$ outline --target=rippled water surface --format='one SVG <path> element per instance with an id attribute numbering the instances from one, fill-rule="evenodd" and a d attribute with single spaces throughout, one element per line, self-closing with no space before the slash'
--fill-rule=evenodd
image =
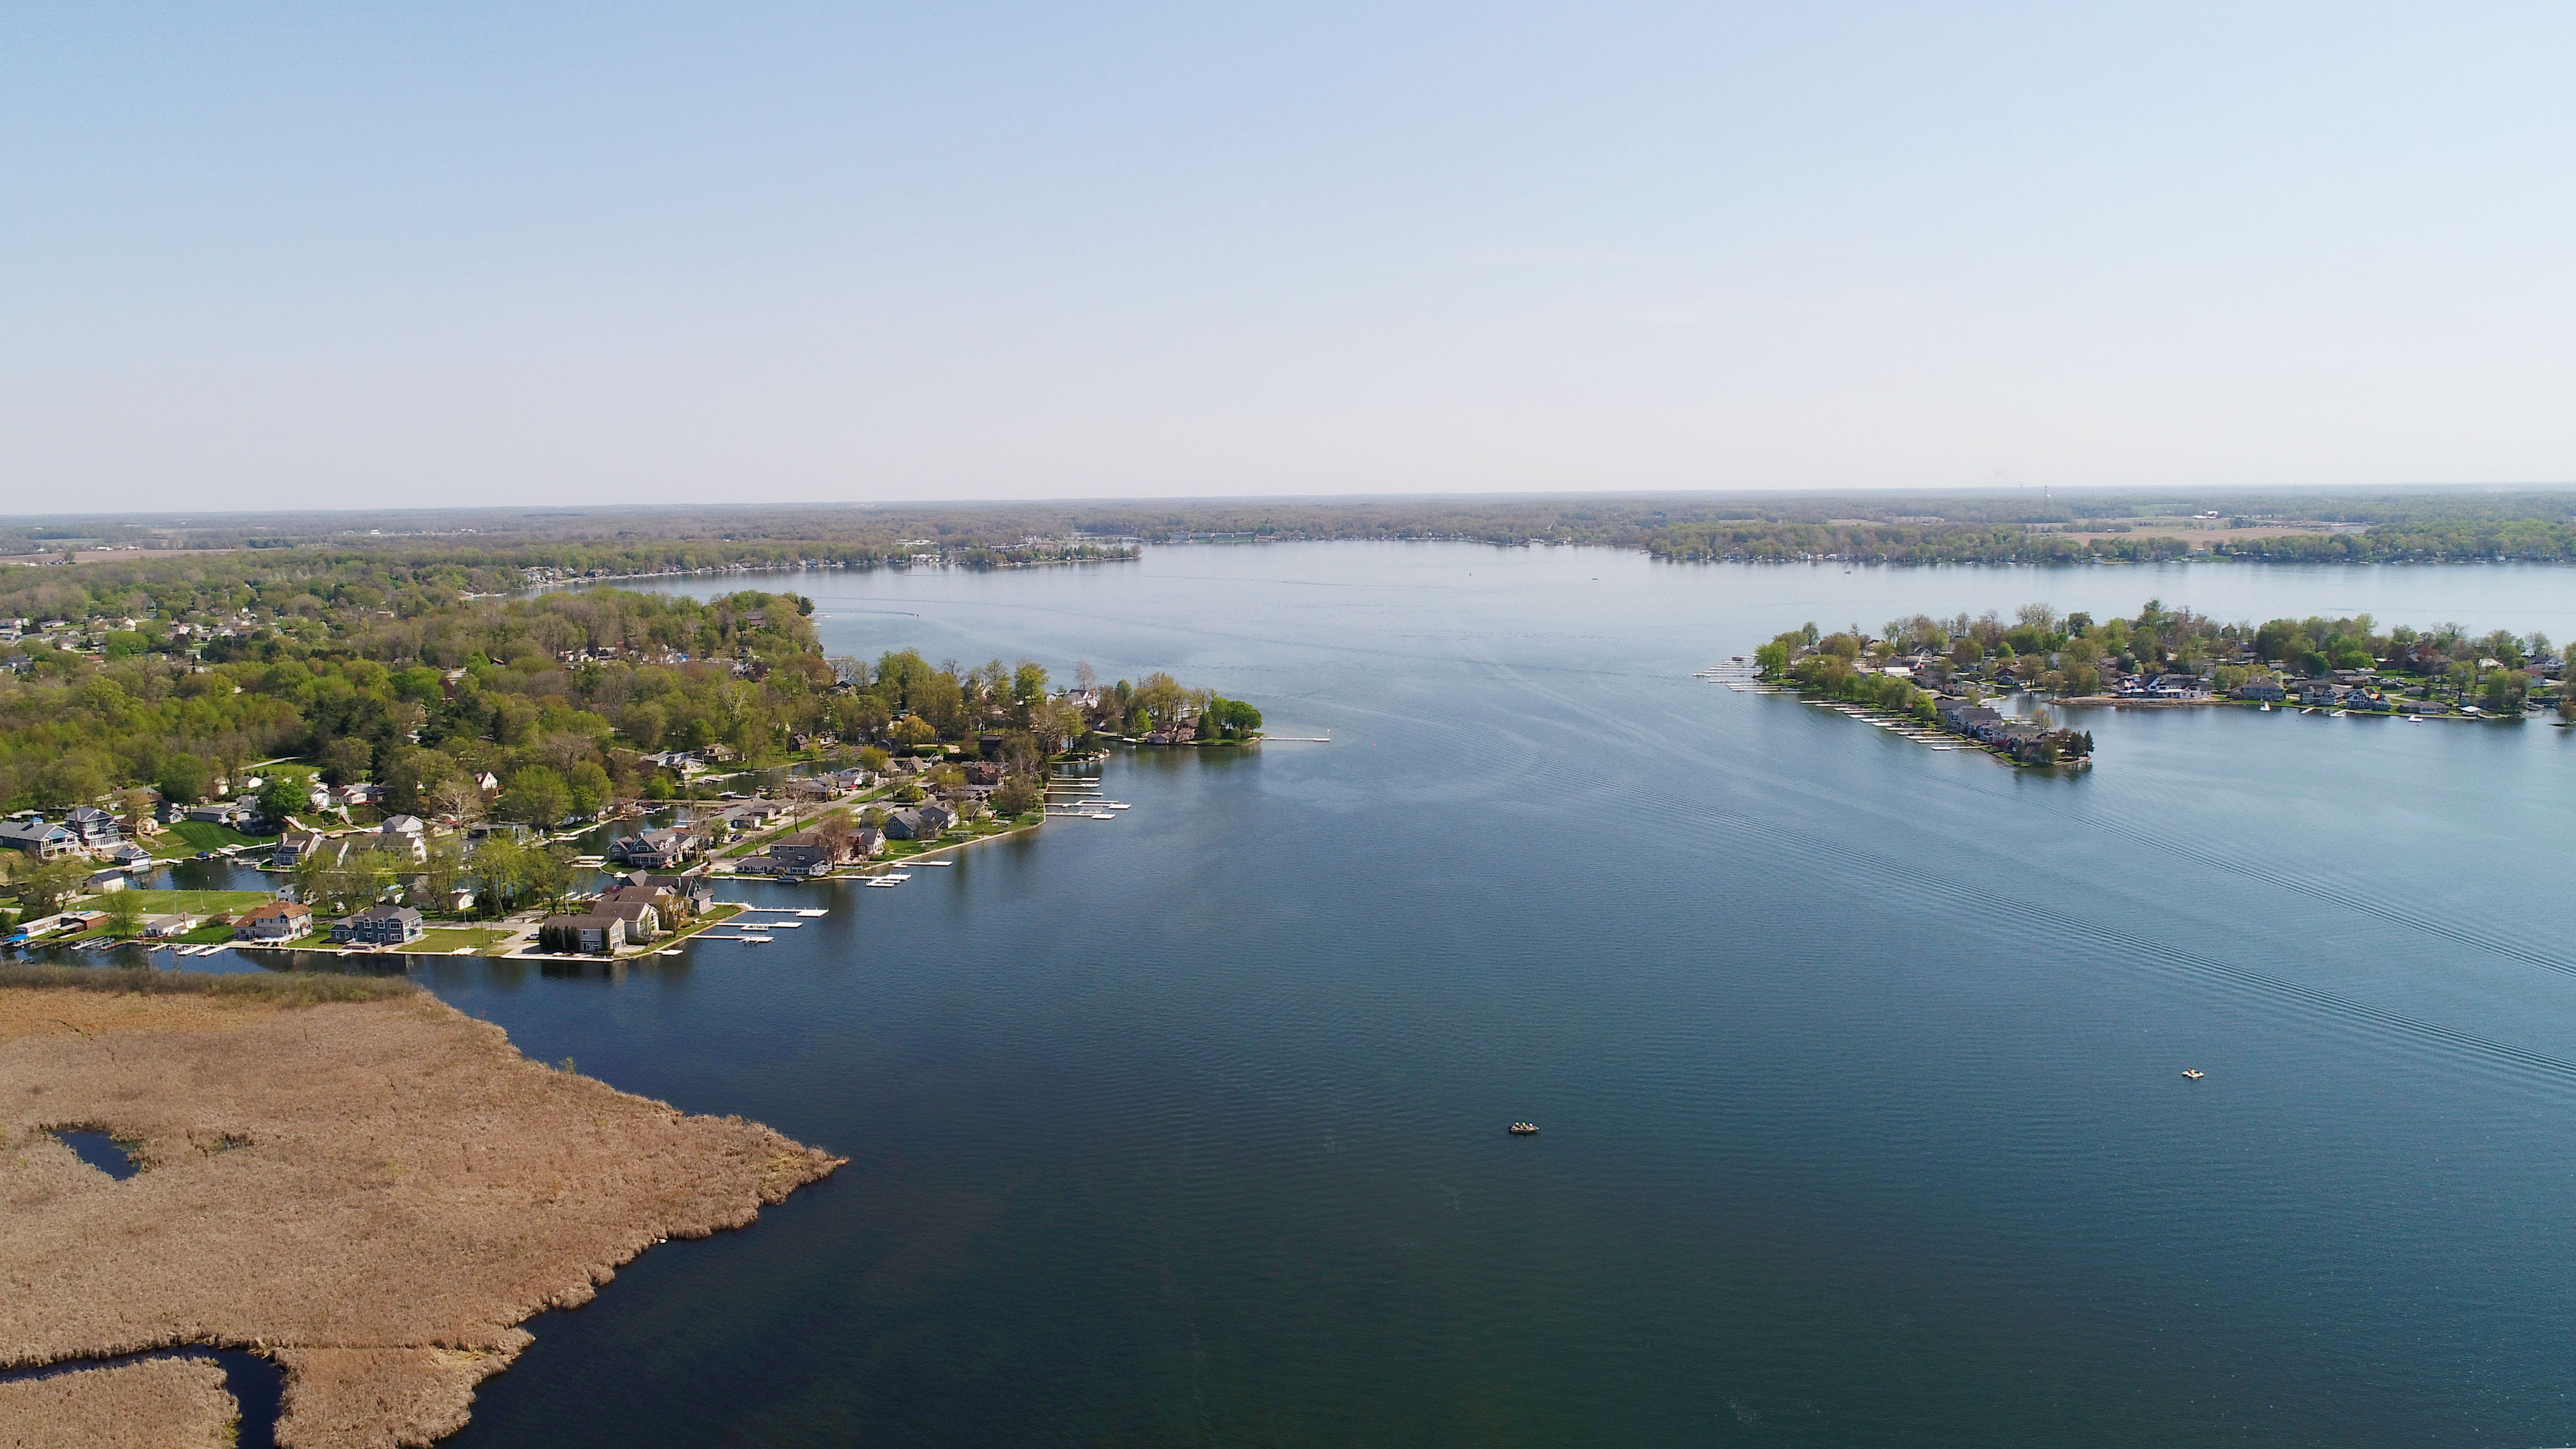
<path id="1" fill-rule="evenodd" d="M 2099 764 L 2078 775 L 2028 773 L 1689 676 L 1783 629 L 2030 602 L 2130 613 L 2150 594 L 2233 618 L 2334 611 L 2576 635 L 2576 573 L 2552 569 L 1863 570 L 1668 566 L 1607 552 L 1349 545 L 1155 550 L 1138 566 L 978 575 L 825 573 L 755 582 L 812 593 L 833 651 L 1095 663 L 1105 679 L 1157 669 L 1256 702 L 1285 740 L 1248 753 L 1121 755 L 1107 769 L 1118 821 L 1062 820 L 891 889 L 736 886 L 739 895 L 833 910 L 765 948 L 711 942 L 619 972 L 437 960 L 426 979 L 536 1055 L 698 1111 L 744 1113 L 852 1160 L 744 1233 L 652 1251 L 584 1310 L 535 1320 L 536 1347 L 485 1390 L 461 1445 L 2509 1444 L 2576 1438 L 2576 1024 L 2573 731 L 2204 710 L 2091 715 Z"/>

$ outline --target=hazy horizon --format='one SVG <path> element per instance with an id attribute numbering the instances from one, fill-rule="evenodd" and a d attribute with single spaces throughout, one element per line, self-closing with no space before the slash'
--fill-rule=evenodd
<path id="1" fill-rule="evenodd" d="M 772 7 L 741 13 L 488 7 L 416 12 L 27 11 L 0 63 L 12 221 L 0 243 L 17 284 L 0 303 L 0 510 L 20 514 L 761 502 L 765 505 L 2063 488 L 2550 487 L 2576 475 L 2572 201 L 2556 154 L 2576 112 L 2562 80 L 2576 14 L 2532 5 L 2438 15 L 2395 6 L 1992 11 L 1301 7 L 1286 13 Z"/>

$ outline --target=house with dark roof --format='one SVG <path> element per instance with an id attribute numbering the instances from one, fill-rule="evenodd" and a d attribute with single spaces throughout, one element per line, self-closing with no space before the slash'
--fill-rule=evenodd
<path id="1" fill-rule="evenodd" d="M 676 929 L 697 913 L 689 900 L 665 889 L 620 883 L 603 892 L 599 898 L 599 907 L 604 910 L 613 905 L 642 904 L 652 907 L 658 925 L 665 930 Z"/>
<path id="2" fill-rule="evenodd" d="M 710 908 L 714 902 L 712 887 L 703 873 L 660 874 L 636 870 L 623 878 L 619 890 L 636 887 L 666 893 L 678 900 L 685 909 L 685 915 L 692 917 Z"/>
<path id="3" fill-rule="evenodd" d="M 427 826 L 418 817 L 407 814 L 396 814 L 385 819 L 377 833 L 376 848 L 400 857 L 406 857 L 416 862 L 427 859 Z"/>
<path id="4" fill-rule="evenodd" d="M 75 834 L 85 849 L 97 850 L 119 843 L 123 838 L 121 828 L 115 816 L 94 807 L 84 806 L 71 809 L 63 823 Z"/>
<path id="5" fill-rule="evenodd" d="M 611 842 L 609 854 L 623 863 L 649 869 L 668 869 L 684 862 L 697 851 L 697 841 L 687 832 L 673 829 L 649 828 Z"/>
<path id="6" fill-rule="evenodd" d="M 331 939 L 338 944 L 400 945 L 421 939 L 426 933 L 420 911 L 409 907 L 380 905 L 332 923 Z"/>
<path id="7" fill-rule="evenodd" d="M 609 899 L 604 897 L 594 905 L 589 915 L 616 918 L 624 923 L 624 939 L 630 943 L 647 943 L 663 933 L 665 925 L 655 904 L 648 900 L 626 899 Z"/>
<path id="8" fill-rule="evenodd" d="M 609 955 L 628 943 L 625 932 L 626 922 L 616 915 L 588 913 L 579 915 L 560 915 L 548 917 L 540 924 L 538 938 L 540 949 L 564 953 Z"/>
<path id="9" fill-rule="evenodd" d="M 80 853 L 81 847 L 78 837 L 62 824 L 44 821 L 41 817 L 0 822 L 0 848 L 15 849 L 41 860 L 49 860 Z"/>

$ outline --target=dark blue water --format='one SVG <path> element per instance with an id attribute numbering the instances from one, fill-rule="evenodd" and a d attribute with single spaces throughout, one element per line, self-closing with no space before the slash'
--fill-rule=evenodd
<path id="1" fill-rule="evenodd" d="M 117 1180 L 127 1180 L 139 1172 L 139 1166 L 120 1144 L 106 1133 L 82 1129 L 58 1129 L 53 1134 L 83 1162 Z"/>
<path id="2" fill-rule="evenodd" d="M 275 1428 L 282 1407 L 283 1373 L 274 1362 L 251 1351 L 190 1346 L 98 1360 L 84 1360 L 36 1368 L 0 1372 L 0 1382 L 41 1379 L 102 1366 L 165 1358 L 202 1359 L 216 1364 L 224 1375 L 225 1387 L 235 1402 L 238 1418 L 233 1427 L 232 1449 L 275 1449 Z"/>
<path id="3" fill-rule="evenodd" d="M 743 896 L 834 909 L 768 947 L 710 943 L 622 970 L 434 959 L 423 978 L 528 1051 L 697 1111 L 744 1113 L 853 1160 L 746 1231 L 650 1252 L 585 1310 L 536 1319 L 529 1354 L 485 1388 L 462 1445 L 783 1444 L 2549 1444 L 2576 1438 L 2576 907 L 2563 884 L 2576 830 L 2571 731 L 2207 711 L 2090 715 L 2099 764 L 2058 776 L 1927 749 L 1842 717 L 1689 678 L 1783 629 L 2026 603 L 2130 613 L 2149 595 L 2233 618 L 2328 612 L 2576 634 L 2576 573 L 2554 569 L 1872 570 L 1676 567 L 1604 552 L 1361 545 L 1158 550 L 1134 567 L 979 575 L 824 574 L 753 582 L 814 593 L 833 651 L 1095 663 L 1105 679 L 1159 669 L 1259 704 L 1275 732 L 1333 741 L 1113 760 L 1117 822 L 1060 821 L 892 889 L 740 886 Z"/>

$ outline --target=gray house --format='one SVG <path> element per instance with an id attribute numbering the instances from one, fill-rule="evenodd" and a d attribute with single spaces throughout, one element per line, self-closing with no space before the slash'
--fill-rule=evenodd
<path id="1" fill-rule="evenodd" d="M 39 859 L 48 860 L 79 852 L 80 844 L 74 833 L 62 825 L 38 819 L 0 821 L 0 847 L 16 849 Z"/>
<path id="2" fill-rule="evenodd" d="M 335 943 L 346 944 L 399 945 L 420 939 L 426 933 L 420 911 L 413 908 L 381 905 L 333 923 L 330 936 Z"/>

